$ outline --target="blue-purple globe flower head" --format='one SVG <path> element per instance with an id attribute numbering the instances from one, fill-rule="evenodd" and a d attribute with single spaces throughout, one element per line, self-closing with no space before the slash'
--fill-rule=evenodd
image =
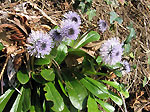
<path id="1" fill-rule="evenodd" d="M 105 20 L 101 20 L 101 18 L 98 23 L 99 29 L 103 34 L 104 32 L 107 28 L 108 26 Z"/>
<path id="2" fill-rule="evenodd" d="M 61 24 L 61 35 L 66 38 L 73 39 L 71 40 L 76 40 L 80 31 L 79 28 L 80 27 L 76 24 L 74 24 L 76 23 L 70 20 L 63 20 Z"/>
<path id="3" fill-rule="evenodd" d="M 54 41 L 58 41 L 59 42 L 63 40 L 63 37 L 62 37 L 60 29 L 52 29 L 49 33 L 51 37 L 52 37 Z"/>
<path id="4" fill-rule="evenodd" d="M 122 72 L 123 76 L 124 75 L 130 72 L 130 65 L 128 61 L 127 60 L 123 60 L 121 63 L 123 65 Z"/>
<path id="5" fill-rule="evenodd" d="M 69 11 L 69 12 L 64 14 L 65 19 L 67 19 L 75 22 L 76 24 L 81 25 L 81 19 L 79 15 L 75 12 Z"/>
<path id="6" fill-rule="evenodd" d="M 114 37 L 114 38 L 109 39 L 104 43 L 102 45 L 100 49 L 100 53 L 104 62 L 106 63 L 104 64 L 114 65 L 118 62 L 121 62 L 121 60 L 123 52 L 122 43 L 121 45 L 119 39 Z"/>
<path id="7" fill-rule="evenodd" d="M 38 58 L 45 58 L 45 55 L 48 55 L 50 53 L 53 46 L 53 41 L 51 37 L 49 36 L 50 35 L 41 31 L 32 31 L 29 36 L 29 38 L 27 38 L 28 45 L 27 47 L 28 53 L 32 56 L 34 56 Z"/>

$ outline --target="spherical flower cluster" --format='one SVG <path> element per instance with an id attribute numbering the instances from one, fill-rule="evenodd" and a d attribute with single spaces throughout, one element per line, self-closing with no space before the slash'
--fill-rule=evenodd
<path id="1" fill-rule="evenodd" d="M 27 48 L 28 51 L 31 56 L 34 56 L 38 58 L 44 58 L 46 54 L 47 56 L 50 52 L 53 46 L 53 41 L 51 37 L 49 36 L 50 35 L 41 31 L 32 31 L 30 35 L 29 34 L 29 38 L 27 38 L 28 45 Z"/>
<path id="2" fill-rule="evenodd" d="M 64 14 L 65 19 L 70 20 L 75 22 L 76 24 L 81 25 L 81 20 L 79 15 L 75 12 L 69 11 L 69 12 Z"/>
<path id="3" fill-rule="evenodd" d="M 120 63 L 123 65 L 122 73 L 123 75 L 129 73 L 130 71 L 130 65 L 128 61 L 124 60 Z"/>
<path id="4" fill-rule="evenodd" d="M 103 43 L 100 49 L 100 53 L 104 62 L 105 62 L 105 64 L 115 65 L 117 62 L 121 62 L 121 60 L 123 52 L 122 44 L 120 44 L 120 42 L 118 38 L 110 38 L 112 39 L 108 39 L 105 43 Z"/>
<path id="5" fill-rule="evenodd" d="M 101 20 L 101 18 L 98 23 L 99 29 L 102 33 L 107 29 L 107 22 L 106 24 L 105 20 Z"/>
<path id="6" fill-rule="evenodd" d="M 71 40 L 76 40 L 80 31 L 79 28 L 78 23 L 77 25 L 74 21 L 68 20 L 63 20 L 61 26 L 61 35 L 66 38 L 73 39 Z"/>
<path id="7" fill-rule="evenodd" d="M 63 37 L 61 34 L 61 33 L 60 29 L 52 29 L 49 33 L 51 37 L 52 37 L 54 41 L 60 41 L 58 42 L 62 41 Z"/>

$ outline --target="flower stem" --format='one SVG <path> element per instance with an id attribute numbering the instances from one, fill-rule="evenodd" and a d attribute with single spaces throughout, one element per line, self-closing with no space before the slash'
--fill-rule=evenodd
<path id="1" fill-rule="evenodd" d="M 31 64 L 32 72 L 34 72 L 34 54 L 31 58 Z"/>

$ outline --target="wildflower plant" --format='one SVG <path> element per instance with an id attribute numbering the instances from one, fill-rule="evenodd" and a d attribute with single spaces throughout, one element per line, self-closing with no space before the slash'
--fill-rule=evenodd
<path id="1" fill-rule="evenodd" d="M 108 27 L 106 22 L 104 21 L 106 20 L 102 20 L 100 19 L 98 23 L 99 27 L 99 29 L 103 34 L 104 32 L 107 28 Z"/>
<path id="2" fill-rule="evenodd" d="M 61 34 L 64 38 L 68 38 L 74 40 L 76 40 L 80 31 L 79 26 L 79 24 L 69 19 L 67 20 L 63 20 L 61 24 Z"/>
<path id="3" fill-rule="evenodd" d="M 127 73 L 130 72 L 129 62 L 125 61 L 121 61 L 124 55 L 124 47 L 126 43 L 122 42 L 116 37 L 111 37 L 107 40 L 102 41 L 101 45 L 98 52 L 98 55 L 94 56 L 80 48 L 84 47 L 87 44 L 96 41 L 100 40 L 100 36 L 98 32 L 90 30 L 80 35 L 80 30 L 81 20 L 79 15 L 75 12 L 69 12 L 63 15 L 66 18 L 62 20 L 61 24 L 58 29 L 51 29 L 47 34 L 42 31 L 32 31 L 28 36 L 25 46 L 22 46 L 27 50 L 26 55 L 30 56 L 27 63 L 24 64 L 18 69 L 17 74 L 18 85 L 15 87 L 18 88 L 19 94 L 14 91 L 16 90 L 9 88 L 4 94 L 0 96 L 0 111 L 7 110 L 14 112 L 28 111 L 49 112 L 53 111 L 58 112 L 62 111 L 63 112 L 85 111 L 88 110 L 88 112 L 99 112 L 99 105 L 107 112 L 114 112 L 115 108 L 110 104 L 106 102 L 109 98 L 118 105 L 121 106 L 123 102 L 120 96 L 121 93 L 126 98 L 130 97 L 127 89 L 117 82 L 113 81 L 107 81 L 107 77 L 102 79 L 100 77 L 110 76 L 110 72 L 116 73 L 119 71 L 120 74 L 124 69 Z M 104 20 L 100 20 L 97 26 L 103 33 L 107 29 L 107 25 Z M 108 89 L 106 85 L 109 85 L 117 90 L 118 94 Z M 12 102 L 10 107 L 8 103 L 12 98 L 14 102 L 13 104 Z M 68 43 L 64 41 L 65 38 L 70 39 Z M 115 66 L 119 63 L 119 66 L 115 70 Z M 60 42 L 56 47 L 55 42 Z"/>
<path id="4" fill-rule="evenodd" d="M 79 15 L 75 12 L 69 11 L 69 12 L 64 14 L 64 18 L 68 20 L 70 20 L 74 22 L 79 25 L 81 25 L 81 19 Z"/>
<path id="5" fill-rule="evenodd" d="M 32 31 L 30 35 L 29 34 L 29 38 L 27 38 L 27 44 L 28 42 L 27 49 L 28 51 L 31 56 L 34 56 L 38 58 L 44 58 L 46 54 L 47 55 L 51 53 L 50 52 L 53 47 L 53 43 L 52 36 L 51 38 L 48 34 L 41 31 Z"/>
<path id="6" fill-rule="evenodd" d="M 58 41 L 59 42 L 63 40 L 63 35 L 62 37 L 60 29 L 53 29 L 49 32 L 50 38 L 51 36 L 54 41 Z"/>
<path id="7" fill-rule="evenodd" d="M 112 65 L 116 64 L 117 62 L 121 62 L 122 57 L 123 53 L 123 51 L 122 44 L 120 44 L 119 39 L 114 37 L 114 38 L 109 39 L 104 43 L 102 45 L 100 49 L 100 53 L 104 62 L 107 64 Z"/>

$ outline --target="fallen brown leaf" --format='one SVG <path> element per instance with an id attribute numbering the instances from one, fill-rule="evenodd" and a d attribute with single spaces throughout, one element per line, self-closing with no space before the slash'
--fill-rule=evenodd
<path id="1" fill-rule="evenodd" d="M 0 30 L 0 41 L 3 45 L 3 46 L 7 47 L 11 45 L 12 43 L 13 45 L 13 42 L 9 40 L 10 36 L 11 35 L 7 35 L 6 32 L 7 31 L 3 31 L 1 32 Z"/>
<path id="2" fill-rule="evenodd" d="M 9 14 L 9 15 L 11 19 L 7 19 L 17 26 L 19 27 L 17 28 L 19 28 L 24 32 L 26 36 L 30 33 L 31 33 L 31 30 L 28 24 L 27 19 L 25 16 L 17 15 L 17 16 L 14 14 Z"/>

